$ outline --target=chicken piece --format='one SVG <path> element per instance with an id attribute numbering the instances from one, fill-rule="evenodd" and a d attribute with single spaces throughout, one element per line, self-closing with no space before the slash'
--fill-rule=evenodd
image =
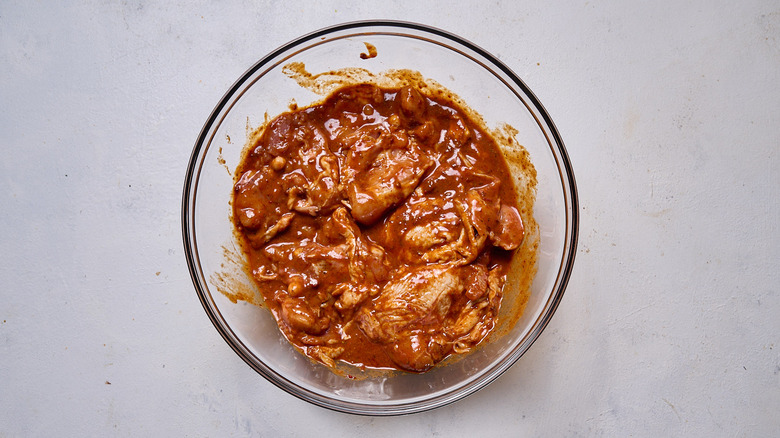
<path id="1" fill-rule="evenodd" d="M 343 347 L 314 346 L 313 346 L 311 347 L 307 347 L 307 352 L 309 355 L 318 359 L 327 366 L 333 368 L 335 367 L 335 360 L 344 352 L 345 348 Z"/>
<path id="2" fill-rule="evenodd" d="M 448 335 L 452 341 L 452 348 L 455 353 L 461 354 L 467 352 L 484 339 L 494 326 L 499 309 L 505 277 L 497 267 L 489 271 L 484 265 L 474 264 L 464 268 L 466 279 L 468 284 L 465 296 L 471 300 L 461 311 L 455 322 L 448 327 Z"/>
<path id="3" fill-rule="evenodd" d="M 373 295 L 376 295 L 379 291 L 377 285 L 361 284 L 357 285 L 352 282 L 346 282 L 338 285 L 331 294 L 335 297 L 336 295 L 338 298 L 334 305 L 339 310 L 343 313 L 356 308 L 368 298 Z"/>
<path id="4" fill-rule="evenodd" d="M 384 228 L 379 240 L 383 246 L 397 255 L 399 260 L 412 265 L 417 265 L 420 261 L 429 262 L 440 262 L 449 261 L 448 257 L 437 258 L 425 257 L 428 253 L 442 246 L 453 242 L 457 240 L 462 228 L 460 219 L 451 201 L 440 197 L 427 197 L 420 194 L 416 191 L 399 208 L 395 210 L 383 224 Z"/>
<path id="5" fill-rule="evenodd" d="M 315 335 L 319 335 L 325 332 L 330 325 L 330 321 L 327 317 L 319 318 L 305 300 L 298 298 L 294 298 L 290 297 L 283 300 L 281 304 L 281 316 L 283 320 L 290 328 L 310 334 Z"/>
<path id="6" fill-rule="evenodd" d="M 468 334 L 478 323 L 482 315 L 481 310 L 470 305 L 469 305 L 463 308 L 457 319 L 452 326 L 448 327 L 448 334 L 453 338 L 457 338 Z"/>
<path id="7" fill-rule="evenodd" d="M 479 174 L 468 174 L 463 178 L 473 186 L 462 195 L 455 198 L 453 204 L 462 223 L 462 228 L 457 240 L 435 248 L 423 255 L 423 259 L 428 262 L 435 261 L 450 261 L 463 265 L 473 262 L 485 248 L 488 237 L 494 235 L 493 230 L 497 228 L 500 208 L 499 188 L 500 184 L 498 180 L 491 176 Z"/>
<path id="8" fill-rule="evenodd" d="M 373 163 L 373 167 L 366 172 L 357 176 L 352 184 L 347 187 L 347 192 L 352 210 L 352 215 L 360 224 L 371 225 L 389 209 L 402 201 L 410 195 L 426 172 L 433 164 L 431 160 L 420 153 L 417 148 L 405 149 L 393 149 L 382 152 Z"/>
<path id="9" fill-rule="evenodd" d="M 318 174 L 309 186 L 308 191 L 313 203 L 326 212 L 339 205 L 342 198 L 341 194 L 339 165 L 337 157 L 332 153 L 319 157 Z"/>
<path id="10" fill-rule="evenodd" d="M 494 324 L 492 319 L 490 322 L 481 321 L 477 321 L 467 335 L 460 338 L 452 344 L 452 351 L 458 354 L 462 354 L 469 351 L 483 339 L 491 331 Z"/>
<path id="11" fill-rule="evenodd" d="M 409 371 L 418 372 L 423 372 L 428 370 L 447 355 L 451 349 L 448 341 L 439 337 L 433 337 L 420 333 L 414 333 L 409 336 L 402 338 L 390 345 L 386 350 L 389 357 L 401 368 Z"/>
<path id="12" fill-rule="evenodd" d="M 388 273 L 385 261 L 385 252 L 382 247 L 370 241 L 362 235 L 359 228 L 345 208 L 341 207 L 334 212 L 329 221 L 330 233 L 336 233 L 344 238 L 348 248 L 349 266 L 349 273 L 351 280 L 355 283 L 363 283 L 362 289 L 370 288 L 387 280 Z"/>
<path id="13" fill-rule="evenodd" d="M 449 141 L 456 147 L 460 147 L 466 143 L 472 136 L 471 131 L 464 123 L 462 119 L 457 116 L 450 121 L 446 136 Z"/>
<path id="14" fill-rule="evenodd" d="M 469 263 L 477 257 L 478 253 L 474 251 L 469 243 L 465 230 L 462 228 L 459 234 L 457 240 L 451 241 L 446 244 L 433 248 L 422 255 L 422 260 L 427 263 L 451 263 L 455 265 L 464 265 Z"/>
<path id="15" fill-rule="evenodd" d="M 400 105 L 403 113 L 410 117 L 417 118 L 421 117 L 425 111 L 427 104 L 426 98 L 414 87 L 406 86 L 401 89 L 399 93 L 400 97 Z"/>
<path id="16" fill-rule="evenodd" d="M 349 269 L 349 246 L 344 244 L 334 245 L 324 245 L 314 242 L 310 242 L 309 244 L 299 247 L 292 251 L 288 264 L 291 273 L 300 272 L 304 273 L 310 278 L 314 280 L 313 286 L 317 286 L 321 284 L 336 284 L 342 281 L 347 274 Z"/>
<path id="17" fill-rule="evenodd" d="M 436 262 L 442 263 L 448 262 L 458 266 L 467 265 L 475 260 L 485 247 L 488 233 L 483 212 L 484 203 L 477 192 L 472 191 L 467 194 L 467 201 L 455 199 L 453 203 L 460 221 L 459 232 L 456 240 L 450 240 L 446 243 L 432 248 L 422 254 L 422 260 L 429 263 Z"/>
<path id="18" fill-rule="evenodd" d="M 469 183 L 475 185 L 466 194 L 466 202 L 461 205 L 467 216 L 463 221 L 467 220 L 472 229 L 469 232 L 469 241 L 482 243 L 483 237 L 489 237 L 492 244 L 507 250 L 513 250 L 520 246 L 524 238 L 524 229 L 521 216 L 515 207 L 502 203 L 499 194 L 500 182 L 495 177 L 474 173 L 467 177 Z"/>
<path id="19" fill-rule="evenodd" d="M 410 248 L 419 249 L 423 252 L 436 246 L 445 243 L 453 238 L 453 233 L 448 229 L 440 224 L 439 221 L 433 221 L 425 225 L 421 225 L 415 226 L 408 230 L 404 237 L 405 242 Z"/>
<path id="20" fill-rule="evenodd" d="M 467 192 L 466 203 L 469 220 L 474 229 L 475 234 L 481 236 L 487 235 L 493 245 L 509 250 L 513 250 L 520 246 L 524 238 L 524 229 L 521 216 L 515 207 L 502 202 L 499 194 L 500 184 L 499 180 L 492 176 L 476 173 L 470 173 L 466 178 L 473 188 Z"/>
<path id="21" fill-rule="evenodd" d="M 276 279 L 283 281 L 287 286 L 288 292 L 295 296 L 311 295 L 316 293 L 319 285 L 336 285 L 349 275 L 349 247 L 343 243 L 325 245 L 308 239 L 294 242 L 273 242 L 266 245 L 262 253 L 276 268 Z"/>
<path id="22" fill-rule="evenodd" d="M 260 229 L 264 231 L 269 227 L 278 222 L 284 211 L 279 210 L 275 202 L 275 196 L 282 196 L 284 189 L 281 181 L 270 168 L 263 168 L 258 170 L 249 170 L 243 173 L 234 187 L 235 193 L 234 206 L 238 221 L 245 230 L 252 231 Z"/>
<path id="23" fill-rule="evenodd" d="M 376 104 L 382 102 L 384 99 L 384 95 L 382 89 L 372 84 L 360 84 L 337 93 L 331 98 L 336 100 L 336 111 L 340 112 L 343 111 L 343 106 L 357 106 L 362 107 L 367 104 Z"/>
<path id="24" fill-rule="evenodd" d="M 426 121 L 409 132 L 413 135 L 418 139 L 422 141 L 426 141 L 433 136 L 435 127 L 431 121 Z"/>
<path id="25" fill-rule="evenodd" d="M 464 175 L 466 187 L 465 202 L 468 207 L 468 211 L 471 223 L 473 224 L 480 235 L 487 235 L 489 229 L 493 228 L 497 220 L 500 204 L 500 180 L 492 176 L 474 172 L 469 172 Z"/>
<path id="26" fill-rule="evenodd" d="M 239 223 L 244 230 L 247 240 L 252 246 L 257 248 L 268 242 L 287 229 L 294 217 L 294 213 L 288 211 L 272 201 L 273 196 L 280 195 L 284 191 L 282 182 L 269 167 L 255 171 L 251 170 L 244 172 L 235 186 L 234 211 Z"/>
<path id="27" fill-rule="evenodd" d="M 273 120 L 263 134 L 266 139 L 267 148 L 269 152 L 276 156 L 284 154 L 292 144 L 290 140 L 295 136 L 295 127 L 294 114 L 287 114 L 283 114 Z"/>
<path id="28" fill-rule="evenodd" d="M 278 221 L 263 232 L 247 233 L 247 238 L 252 246 L 258 247 L 268 242 L 288 228 L 295 215 L 294 213 L 288 212 L 283 215 Z"/>
<path id="29" fill-rule="evenodd" d="M 368 124 L 354 130 L 345 129 L 336 137 L 335 142 L 341 149 L 347 149 L 344 155 L 342 169 L 342 183 L 346 185 L 351 183 L 359 174 L 365 172 L 377 158 L 380 153 L 388 148 L 393 142 L 393 136 L 389 129 L 383 125 Z"/>
<path id="30" fill-rule="evenodd" d="M 492 230 L 497 227 L 500 205 L 500 182 L 496 177 L 470 170 L 460 171 L 461 184 L 459 192 L 454 192 L 448 180 L 455 171 L 445 166 L 439 166 L 420 183 L 415 193 L 403 207 L 394 213 L 388 225 L 388 234 L 394 226 L 394 221 L 402 224 L 394 228 L 408 228 L 403 242 L 407 245 L 400 250 L 406 255 L 405 260 L 411 260 L 410 257 L 429 263 L 438 263 L 451 262 L 461 265 L 470 264 L 483 251 Z"/>
<path id="31" fill-rule="evenodd" d="M 457 209 L 463 222 L 463 235 L 465 239 L 459 239 L 457 250 L 464 258 L 465 263 L 472 263 L 483 249 L 487 240 L 488 231 L 486 222 L 489 220 L 485 213 L 487 206 L 481 196 L 475 191 L 469 191 L 466 195 L 466 203 L 458 199 L 455 203 Z"/>
<path id="32" fill-rule="evenodd" d="M 357 322 L 366 335 L 373 340 L 387 343 L 396 341 L 406 331 L 415 327 L 430 324 L 442 324 L 449 310 L 452 300 L 452 295 L 462 293 L 464 286 L 463 281 L 454 269 L 445 265 L 427 265 L 412 270 L 389 281 L 373 304 L 373 310 L 364 305 L 357 317 Z"/>
<path id="33" fill-rule="evenodd" d="M 398 366 L 406 370 L 419 372 L 427 370 L 449 353 L 454 339 L 473 329 L 475 324 L 470 324 L 475 317 L 467 312 L 460 312 L 463 316 L 453 322 L 449 314 L 453 312 L 452 306 L 464 289 L 463 272 L 458 268 L 447 265 L 425 265 L 411 270 L 387 283 L 380 294 L 374 301 L 372 306 L 362 306 L 355 319 L 362 332 L 370 339 L 384 345 L 386 353 Z"/>
<path id="34" fill-rule="evenodd" d="M 355 285 L 349 282 L 347 282 L 338 284 L 332 292 L 333 296 L 338 298 L 335 304 L 336 308 L 340 310 L 351 309 L 355 307 L 367 297 L 367 293 L 362 293 L 363 291 L 359 290 Z"/>
<path id="35" fill-rule="evenodd" d="M 488 270 L 485 265 L 478 263 L 474 263 L 463 268 L 464 273 L 465 289 L 465 295 L 469 300 L 476 301 L 483 297 L 488 292 Z"/>
<path id="36" fill-rule="evenodd" d="M 513 250 L 519 247 L 522 243 L 524 239 L 524 228 L 521 216 L 515 207 L 514 207 L 505 204 L 501 206 L 497 225 L 491 230 L 490 235 L 491 240 L 495 245 L 507 250 Z"/>
<path id="37" fill-rule="evenodd" d="M 488 273 L 488 302 L 491 307 L 496 310 L 499 308 L 502 297 L 502 292 L 504 284 L 506 280 L 506 276 L 500 272 L 499 268 L 493 268 Z"/>
<path id="38" fill-rule="evenodd" d="M 292 210 L 315 217 L 319 214 L 320 208 L 314 204 L 313 200 L 308 195 L 307 191 L 305 189 L 296 186 L 291 188 L 288 193 L 287 207 Z"/>
<path id="39" fill-rule="evenodd" d="M 307 215 L 315 216 L 322 212 L 327 213 L 340 204 L 341 197 L 339 164 L 338 159 L 329 149 L 327 138 L 321 130 L 307 126 L 297 129 L 295 137 L 300 145 L 297 151 L 297 156 L 284 166 L 290 171 L 282 177 L 289 186 L 287 204 L 288 208 Z"/>
<path id="40" fill-rule="evenodd" d="M 464 194 L 450 195 L 449 199 L 442 196 L 432 196 L 414 193 L 404 205 L 394 212 L 386 222 L 382 243 L 388 248 L 398 252 L 401 260 L 415 265 L 420 261 L 428 263 L 453 263 L 457 265 L 466 265 L 474 261 L 485 248 L 490 229 L 497 220 L 497 187 L 491 183 L 471 189 Z M 402 236 L 400 245 L 396 242 L 398 234 Z M 495 202 L 489 202 L 485 199 L 495 198 Z"/>
<path id="41" fill-rule="evenodd" d="M 340 310 L 349 310 L 378 292 L 378 285 L 387 281 L 388 273 L 384 249 L 362 236 L 360 230 L 345 207 L 339 207 L 325 222 L 316 238 L 289 242 L 272 243 L 266 246 L 265 253 L 269 260 L 278 266 L 277 276 L 287 284 L 289 294 L 293 296 L 311 295 L 322 292 L 327 300 L 328 296 L 340 297 L 336 307 Z"/>

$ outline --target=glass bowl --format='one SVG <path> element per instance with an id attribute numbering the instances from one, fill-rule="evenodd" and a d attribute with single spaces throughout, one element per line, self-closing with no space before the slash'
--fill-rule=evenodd
<path id="1" fill-rule="evenodd" d="M 578 223 L 577 193 L 573 173 L 564 145 L 549 115 L 526 85 L 506 66 L 484 50 L 459 37 L 437 29 L 406 22 L 371 21 L 342 24 L 310 33 L 277 49 L 257 62 L 230 87 L 208 118 L 196 142 L 188 166 L 183 193 L 182 222 L 185 253 L 195 289 L 209 318 L 230 347 L 250 366 L 275 385 L 293 395 L 320 406 L 348 413 L 372 415 L 408 414 L 438 407 L 466 397 L 494 380 L 516 362 L 546 327 L 561 299 L 570 275 L 576 250 Z M 234 173 L 249 133 L 267 119 L 288 110 L 292 100 L 302 107 L 323 97 L 300 86 L 281 70 L 292 62 L 303 62 L 310 73 L 358 67 L 377 73 L 393 69 L 412 69 L 453 91 L 491 127 L 506 123 L 517 130 L 516 139 L 526 148 L 537 173 L 536 199 L 533 214 L 538 226 L 538 247 L 536 271 L 522 316 L 512 325 L 496 331 L 481 346 L 465 356 L 446 361 L 424 374 L 394 372 L 337 373 L 295 351 L 282 335 L 268 309 L 234 299 L 257 294 L 251 276 L 247 274 L 231 220 L 231 197 Z M 513 293 L 511 274 L 504 300 Z M 376 48 L 377 56 L 365 55 L 370 44 Z"/>

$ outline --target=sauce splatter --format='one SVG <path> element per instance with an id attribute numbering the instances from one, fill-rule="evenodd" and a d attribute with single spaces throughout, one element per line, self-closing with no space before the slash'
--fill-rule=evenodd
<path id="1" fill-rule="evenodd" d="M 366 59 L 375 58 L 378 54 L 377 50 L 375 46 L 367 42 L 363 42 L 367 50 L 367 53 L 361 53 L 360 56 L 361 59 Z"/>

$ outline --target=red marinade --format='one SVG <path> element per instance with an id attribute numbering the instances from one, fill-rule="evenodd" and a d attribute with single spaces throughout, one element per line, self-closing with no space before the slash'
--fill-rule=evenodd
<path id="1" fill-rule="evenodd" d="M 517 197 L 506 162 L 494 140 L 450 100 L 426 96 L 415 87 L 385 88 L 363 84 L 339 89 L 321 103 L 281 115 L 269 123 L 243 159 L 236 172 L 233 214 L 252 272 L 265 301 L 288 340 L 309 357 L 333 367 L 338 360 L 364 367 L 393 368 L 416 372 L 426 371 L 450 354 L 465 353 L 482 341 L 495 326 L 512 251 L 522 243 L 524 232 L 517 206 Z"/>

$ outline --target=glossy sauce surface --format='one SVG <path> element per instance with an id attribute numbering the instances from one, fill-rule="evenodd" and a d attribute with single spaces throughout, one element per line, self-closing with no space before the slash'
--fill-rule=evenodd
<path id="1" fill-rule="evenodd" d="M 424 372 L 449 355 L 468 352 L 488 335 L 495 326 L 511 254 L 523 241 L 523 226 L 517 207 L 517 199 L 504 158 L 494 140 L 453 103 L 445 99 L 428 97 L 414 87 L 389 89 L 364 84 L 342 88 L 317 105 L 283 114 L 269 123 L 245 155 L 236 172 L 233 217 L 259 289 L 287 339 L 308 356 L 333 367 L 338 360 L 360 366 Z"/>

